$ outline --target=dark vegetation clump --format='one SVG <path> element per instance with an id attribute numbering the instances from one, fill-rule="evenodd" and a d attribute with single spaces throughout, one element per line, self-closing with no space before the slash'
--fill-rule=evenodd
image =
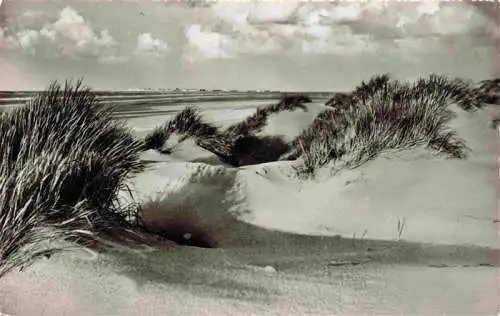
<path id="1" fill-rule="evenodd" d="M 224 131 L 224 135 L 233 141 L 232 155 L 228 163 L 237 166 L 257 164 L 279 160 L 281 156 L 290 149 L 290 145 L 285 142 L 281 136 L 259 136 L 257 135 L 266 125 L 270 115 L 286 111 L 293 111 L 297 109 L 305 109 L 304 103 L 311 103 L 312 101 L 308 96 L 300 94 L 284 95 L 278 103 L 272 105 L 257 109 L 257 111 L 242 122 L 232 125 Z"/>
<path id="2" fill-rule="evenodd" d="M 303 131 L 296 139 L 291 142 L 290 146 L 291 148 L 289 152 L 280 159 L 285 160 L 295 160 L 301 157 L 305 153 L 310 151 L 314 140 L 322 135 L 331 137 L 335 136 L 327 133 L 333 133 L 331 132 L 342 133 L 342 127 L 347 128 L 347 121 L 341 121 L 343 117 L 337 109 L 326 109 L 319 113 L 310 126 Z M 335 132 L 332 128 L 334 124 L 338 124 L 338 127 Z M 325 159 L 329 156 L 325 155 Z"/>
<path id="3" fill-rule="evenodd" d="M 173 150 L 165 146 L 168 140 L 174 133 L 182 136 L 181 140 L 189 138 L 193 138 L 198 146 L 216 154 L 224 160 L 227 160 L 230 155 L 231 149 L 230 141 L 223 135 L 219 132 L 217 127 L 211 124 L 204 122 L 196 107 L 188 107 L 176 114 L 172 119 L 161 126 L 157 127 L 149 134 L 145 138 L 144 150 L 154 149 L 164 153 L 169 153 Z"/>
<path id="4" fill-rule="evenodd" d="M 198 109 L 194 107 L 187 107 L 178 113 L 174 118 L 163 125 L 157 127 L 149 134 L 145 137 L 145 150 L 153 149 L 160 150 L 164 145 L 171 135 L 175 133 L 192 137 L 199 138 L 212 136 L 218 133 L 217 128 L 210 124 L 203 122 Z"/>
<path id="5" fill-rule="evenodd" d="M 189 138 L 193 138 L 197 145 L 215 154 L 224 162 L 236 166 L 255 164 L 278 160 L 280 156 L 290 148 L 279 136 L 256 136 L 266 126 L 269 115 L 285 111 L 292 111 L 299 108 L 305 109 L 303 103 L 313 102 L 308 96 L 298 94 L 296 95 L 285 95 L 278 103 L 258 109 L 255 113 L 243 121 L 229 127 L 221 132 L 214 126 L 203 121 L 196 108 L 189 107 L 178 113 L 172 120 L 157 128 L 145 138 L 145 149 L 155 149 L 164 153 L 171 153 L 172 148 L 165 148 L 165 144 L 171 135 L 177 134 L 182 136 L 180 141 Z"/>
<path id="6" fill-rule="evenodd" d="M 336 93 L 324 104 L 327 106 L 332 108 L 336 110 L 342 110 L 347 108 L 351 105 L 353 101 L 353 97 L 352 93 Z"/>
<path id="7" fill-rule="evenodd" d="M 484 103 L 492 105 L 500 105 L 500 78 L 496 78 L 494 79 L 484 80 L 479 82 L 478 88 L 484 95 Z M 500 113 L 498 113 L 498 107 L 496 112 L 491 121 L 491 127 L 496 130 L 500 124 Z"/>
<path id="8" fill-rule="evenodd" d="M 169 137 L 164 126 L 158 126 L 154 128 L 152 132 L 147 135 L 144 140 L 144 145 L 143 149 L 146 150 L 155 149 L 159 151 L 164 151 L 163 146 L 165 142 L 168 138 Z"/>
<path id="9" fill-rule="evenodd" d="M 291 152 L 285 159 L 295 159 L 302 157 L 304 161 L 301 171 L 309 176 L 318 168 L 332 162 L 340 169 L 347 168 L 356 168 L 386 151 L 410 149 L 419 146 L 423 146 L 438 154 L 453 158 L 465 158 L 468 150 L 463 140 L 458 137 L 455 131 L 451 130 L 447 125 L 454 115 L 448 105 L 455 102 L 462 110 L 473 111 L 482 107 L 484 98 L 480 92 L 464 81 L 458 79 L 452 80 L 442 76 L 432 75 L 412 83 L 393 80 L 387 75 L 373 77 L 369 82 L 363 82 L 351 94 L 341 98 L 335 97 L 326 102 L 333 108 L 324 110 L 315 120 L 293 143 Z"/>
<path id="10" fill-rule="evenodd" d="M 309 103 L 313 101 L 308 96 L 302 95 L 285 95 L 278 103 L 257 109 L 255 113 L 251 115 L 241 122 L 228 127 L 223 133 L 235 139 L 249 135 L 254 135 L 262 131 L 262 129 L 266 126 L 268 117 L 272 114 L 278 113 L 284 111 L 293 111 L 297 109 L 304 109 L 304 103 Z"/>
<path id="11" fill-rule="evenodd" d="M 276 136 L 261 136 L 249 135 L 237 139 L 232 150 L 232 159 L 231 164 L 238 166 L 250 165 L 254 164 L 270 162 L 279 160 L 281 155 L 289 150 L 290 146 L 284 141 L 282 137 Z"/>
<path id="12" fill-rule="evenodd" d="M 413 86 L 410 91 L 414 94 L 410 97 L 425 101 L 428 99 L 432 99 L 441 104 L 446 105 L 450 103 L 456 103 L 461 108 L 467 111 L 473 111 L 480 108 L 484 105 L 485 97 L 484 93 L 479 89 L 473 87 L 471 82 L 458 78 L 450 79 L 445 76 L 432 74 L 428 77 L 419 79 Z"/>
<path id="13" fill-rule="evenodd" d="M 476 87 L 463 79 L 451 79 L 441 75 L 434 74 L 419 79 L 412 83 L 393 79 L 389 74 L 381 74 L 364 81 L 351 92 L 333 95 L 325 104 L 328 108 L 319 114 L 311 125 L 296 139 L 287 144 L 279 135 L 265 137 L 258 135 L 266 125 L 270 115 L 283 111 L 304 108 L 304 103 L 312 102 L 308 96 L 298 94 L 286 95 L 275 105 L 259 108 L 253 115 L 219 133 L 215 127 L 201 122 L 201 118 L 192 109 L 182 113 L 164 128 L 160 128 L 146 139 L 146 143 L 163 143 L 173 130 L 196 138 L 199 145 L 216 154 L 228 163 L 237 166 L 267 162 L 278 159 L 285 160 L 295 160 L 303 157 L 306 173 L 332 162 L 340 168 L 354 168 L 375 158 L 383 152 L 405 150 L 420 146 L 427 148 L 434 153 L 452 158 L 465 158 L 468 150 L 464 142 L 447 124 L 455 115 L 449 105 L 453 103 L 465 111 L 473 111 L 482 107 L 487 99 L 484 91 L 493 89 L 494 84 L 488 82 Z"/>
<path id="14" fill-rule="evenodd" d="M 496 78 L 494 79 L 484 80 L 479 82 L 479 90 L 480 88 L 483 93 L 500 93 L 500 78 Z"/>
<path id="15" fill-rule="evenodd" d="M 478 89 L 484 94 L 485 98 L 484 102 L 488 104 L 499 104 L 500 102 L 500 78 L 497 78 L 493 79 L 480 81 Z"/>
<path id="16" fill-rule="evenodd" d="M 119 204 L 118 194 L 130 176 L 144 169 L 139 157 L 143 144 L 134 138 L 125 125 L 112 119 L 112 109 L 100 103 L 94 94 L 79 81 L 74 85 L 68 82 L 63 86 L 54 81 L 45 92 L 37 95 L 24 106 L 2 114 L 0 118 L 0 153 L 2 160 L 0 167 L 0 277 L 12 269 L 24 267 L 41 255 L 49 254 L 59 250 L 45 242 L 52 240 L 66 239 L 81 240 L 103 236 L 108 229 L 115 227 L 126 229 L 133 228 L 128 219 L 134 216 L 128 207 Z"/>
<path id="17" fill-rule="evenodd" d="M 266 126 L 269 115 L 283 111 L 304 108 L 304 103 L 311 102 L 309 97 L 302 95 L 286 95 L 276 104 L 258 109 L 255 113 L 239 123 L 232 125 L 223 132 L 217 132 L 217 128 L 212 128 L 209 133 L 196 133 L 199 144 L 204 148 L 219 155 L 228 163 L 237 166 L 267 162 L 279 159 L 284 160 L 294 160 L 303 157 L 305 174 L 310 174 L 313 170 L 332 162 L 340 168 L 355 168 L 375 158 L 383 152 L 404 150 L 423 145 L 434 153 L 453 158 L 465 158 L 468 150 L 464 142 L 447 124 L 454 115 L 449 105 L 453 103 L 465 111 L 473 111 L 482 107 L 485 101 L 484 87 L 474 88 L 471 83 L 461 79 L 450 79 L 444 76 L 434 74 L 420 79 L 412 83 L 393 79 L 389 74 L 381 74 L 363 82 L 350 93 L 335 94 L 324 104 L 329 107 L 319 114 L 311 125 L 296 139 L 287 144 L 280 136 L 262 137 L 257 134 Z M 185 130 L 194 135 L 194 130 L 199 130 L 200 123 L 193 123 L 193 129 L 176 127 L 180 131 Z"/>

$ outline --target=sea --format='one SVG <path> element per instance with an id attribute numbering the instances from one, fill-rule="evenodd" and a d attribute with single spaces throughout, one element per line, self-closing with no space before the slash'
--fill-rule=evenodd
<path id="1" fill-rule="evenodd" d="M 242 109 L 268 105 L 275 103 L 284 95 L 289 94 L 304 94 L 310 97 L 315 101 L 325 101 L 334 93 L 330 92 L 292 92 L 270 91 L 94 91 L 100 101 L 106 104 L 112 105 L 115 114 L 117 118 L 132 118 L 172 114 L 188 106 L 194 106 L 209 110 L 230 109 Z M 39 91 L 0 91 L 0 111 L 3 112 L 9 109 L 24 105 L 38 93 L 44 93 Z"/>

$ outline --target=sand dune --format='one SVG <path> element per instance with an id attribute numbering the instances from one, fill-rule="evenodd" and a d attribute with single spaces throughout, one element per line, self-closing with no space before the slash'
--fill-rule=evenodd
<path id="1" fill-rule="evenodd" d="M 300 180 L 294 175 L 293 162 L 276 162 L 238 168 L 235 177 L 238 189 L 228 187 L 219 192 L 245 196 L 243 205 L 233 205 L 233 208 L 248 211 L 247 221 L 258 226 L 302 234 L 341 235 L 345 237 L 360 236 L 379 239 L 396 240 L 401 238 L 409 241 L 452 244 L 467 244 L 498 247 L 497 226 L 493 221 L 498 217 L 495 193 L 496 174 L 495 147 L 496 132 L 487 125 L 490 109 L 471 114 L 456 109 L 457 117 L 450 123 L 466 141 L 472 151 L 468 160 L 460 161 L 434 157 L 423 151 L 415 150 L 379 158 L 357 169 L 345 171 L 334 177 L 324 175 L 323 180 Z M 169 183 L 170 178 L 162 179 L 160 172 L 171 177 L 196 162 L 217 165 L 218 159 L 211 153 L 198 147 L 191 141 L 180 142 L 169 157 L 175 164 L 164 163 L 161 168 L 157 166 L 147 179 L 137 183 Z M 272 116 L 261 135 L 280 135 L 293 140 L 304 127 L 308 125 L 324 107 L 313 103 L 308 105 L 307 111 L 300 109 L 291 112 L 285 111 Z M 196 164 L 199 174 L 209 173 L 221 167 Z M 202 212 L 205 203 L 201 200 L 196 206 Z M 398 222 L 406 224 L 403 230 L 399 235 Z M 143 188 L 140 194 L 148 196 L 148 189 Z M 166 155 L 156 154 L 159 161 Z M 222 195 L 215 198 L 223 201 L 226 197 Z M 210 183 L 216 183 L 218 179 L 210 179 Z"/>
<path id="2" fill-rule="evenodd" d="M 384 155 L 354 170 L 345 170 L 333 177 L 327 168 L 320 171 L 316 180 L 305 180 L 297 177 L 294 168 L 298 162 L 280 161 L 236 168 L 224 164 L 212 153 L 197 146 L 192 139 L 181 141 L 170 139 L 171 154 L 167 155 L 151 150 L 143 153 L 142 159 L 149 162 L 148 169 L 128 182 L 135 202 L 158 201 L 157 207 L 149 207 L 143 215 L 149 228 L 159 234 L 176 232 L 181 238 L 202 239 L 215 249 L 168 245 L 159 250 L 116 249 L 93 256 L 83 252 L 59 254 L 47 260 L 39 261 L 24 273 L 12 273 L 0 281 L 0 310 L 12 315 L 264 315 L 403 314 L 492 314 L 497 311 L 498 287 L 496 279 L 499 249 L 496 194 L 497 168 L 497 132 L 488 125 L 495 108 L 486 108 L 473 114 L 455 108 L 456 116 L 450 123 L 471 149 L 467 160 L 449 160 L 432 156 L 426 151 L 420 149 Z M 317 103 L 308 103 L 305 108 L 271 115 L 259 136 L 279 135 L 288 141 L 295 139 L 325 107 Z M 201 116 L 220 127 L 226 127 L 252 113 L 252 109 L 214 110 L 204 109 Z M 128 122 L 140 137 L 172 116 L 133 119 Z M 122 192 L 123 202 L 131 202 L 130 196 Z"/>

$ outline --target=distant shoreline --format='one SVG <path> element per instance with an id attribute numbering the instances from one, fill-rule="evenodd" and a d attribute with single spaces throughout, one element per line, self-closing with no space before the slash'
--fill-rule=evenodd
<path id="1" fill-rule="evenodd" d="M 301 92 L 241 92 L 237 93 L 231 92 L 164 92 L 160 93 L 156 92 L 142 92 L 138 93 L 117 91 L 118 92 L 96 92 L 97 97 L 104 103 L 108 103 L 113 104 L 119 107 L 123 106 L 127 107 L 132 106 L 145 106 L 172 105 L 182 103 L 217 102 L 230 102 L 260 100 L 269 100 L 271 101 L 279 99 L 282 95 L 288 93 L 298 94 Z M 0 108 L 20 106 L 36 95 L 37 92 L 5 92 L 0 92 Z M 308 95 L 315 99 L 322 99 L 331 97 L 335 93 L 329 92 L 309 92 Z"/>

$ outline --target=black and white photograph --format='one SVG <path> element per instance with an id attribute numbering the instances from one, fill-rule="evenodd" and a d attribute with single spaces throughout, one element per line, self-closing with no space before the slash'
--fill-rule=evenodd
<path id="1" fill-rule="evenodd" d="M 442 315 L 498 315 L 500 303 L 500 202 L 499 198 L 500 124 L 500 3 L 496 1 L 384 1 L 212 0 L 0 0 L 0 316 L 161 316 Z"/>

